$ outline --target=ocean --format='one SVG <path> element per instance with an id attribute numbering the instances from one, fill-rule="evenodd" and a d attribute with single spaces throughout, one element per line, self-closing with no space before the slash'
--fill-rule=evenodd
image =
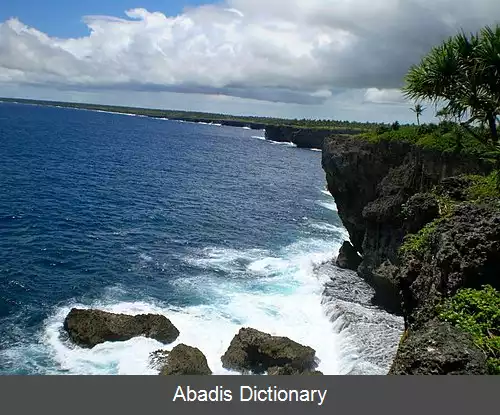
<path id="1" fill-rule="evenodd" d="M 338 269 L 332 263 L 347 234 L 337 214 L 335 202 L 325 188 L 325 176 L 321 166 L 321 152 L 295 148 L 292 144 L 267 142 L 262 131 L 81 110 L 0 103 L 0 374 L 109 374 L 116 375 L 157 374 L 149 363 L 149 353 L 181 343 L 200 348 L 214 374 L 236 374 L 223 369 L 220 359 L 240 327 L 251 327 L 275 335 L 285 336 L 315 349 L 320 362 L 318 369 L 327 374 L 384 374 L 389 370 L 403 327 L 402 320 L 370 305 L 371 290 L 355 273 Z M 128 314 L 159 313 L 166 315 L 181 332 L 177 341 L 168 347 L 148 338 L 101 344 L 90 350 L 71 345 L 62 329 L 64 317 L 72 307 L 95 308 Z"/>

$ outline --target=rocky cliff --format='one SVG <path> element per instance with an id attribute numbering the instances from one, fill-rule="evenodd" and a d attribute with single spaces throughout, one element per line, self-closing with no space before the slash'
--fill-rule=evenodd
<path id="1" fill-rule="evenodd" d="M 486 373 L 486 359 L 468 334 L 437 318 L 436 306 L 444 299 L 452 297 L 460 288 L 479 288 L 486 283 L 500 289 L 500 213 L 490 204 L 481 205 L 468 203 L 460 194 L 460 177 L 465 174 L 488 174 L 492 168 L 488 163 L 462 155 L 432 151 L 401 142 L 385 142 L 371 143 L 362 139 L 330 137 L 324 140 L 322 162 L 326 175 L 328 188 L 336 201 L 339 215 L 350 236 L 351 250 L 360 254 L 359 262 L 354 260 L 354 269 L 376 290 L 372 303 L 390 312 L 404 316 L 406 330 L 390 374 L 441 374 Z M 415 240 L 416 248 L 404 254 L 401 249 L 406 236 L 417 233 L 431 223 L 425 241 Z M 452 211 L 444 213 L 443 199 L 454 206 Z M 341 257 L 345 263 L 345 245 Z"/>
<path id="2" fill-rule="evenodd" d="M 355 135 L 360 133 L 360 130 L 346 129 L 332 129 L 310 128 L 302 128 L 287 126 L 279 126 L 269 125 L 265 127 L 265 137 L 269 140 L 279 142 L 291 142 L 295 144 L 300 148 L 305 148 L 322 149 L 325 138 L 332 136 L 336 136 L 340 138 L 347 135 Z"/>

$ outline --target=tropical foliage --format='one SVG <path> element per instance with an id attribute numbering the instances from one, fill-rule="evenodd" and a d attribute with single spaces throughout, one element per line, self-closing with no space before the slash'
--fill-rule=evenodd
<path id="1" fill-rule="evenodd" d="M 476 34 L 468 35 L 462 32 L 448 39 L 440 45 L 435 47 L 422 60 L 418 65 L 412 66 L 406 77 L 406 84 L 403 90 L 407 98 L 415 100 L 424 100 L 444 105 L 442 115 L 450 116 L 460 121 L 464 127 L 468 128 L 472 125 L 484 125 L 488 127 L 491 141 L 498 144 L 498 117 L 500 113 L 500 25 L 495 28 L 486 27 Z"/>
<path id="2" fill-rule="evenodd" d="M 495 159 L 494 148 L 488 140 L 489 132 L 480 127 L 471 127 L 467 130 L 453 122 L 448 121 L 444 121 L 438 124 L 423 124 L 419 126 L 404 125 L 394 128 L 383 126 L 368 131 L 358 136 L 372 142 L 389 141 L 397 141 L 410 143 L 418 146 L 443 152 L 454 152 L 465 153 L 493 160 Z"/>

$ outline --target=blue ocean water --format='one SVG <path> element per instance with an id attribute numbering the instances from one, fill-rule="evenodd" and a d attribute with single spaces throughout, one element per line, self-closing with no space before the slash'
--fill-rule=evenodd
<path id="1" fill-rule="evenodd" d="M 182 333 L 177 341 L 201 348 L 215 374 L 229 374 L 221 367 L 220 358 L 241 326 L 249 326 L 274 334 L 285 335 L 316 348 L 322 371 L 333 374 L 350 372 L 342 355 L 342 331 L 336 330 L 323 297 L 324 284 L 332 275 L 315 272 L 319 265 L 332 258 L 347 235 L 337 215 L 334 201 L 325 189 L 325 178 L 321 166 L 321 153 L 263 140 L 262 131 L 79 110 L 0 103 L 0 374 L 155 374 L 148 362 L 149 352 L 165 347 L 151 339 L 137 338 L 126 342 L 106 343 L 89 350 L 76 347 L 65 339 L 61 324 L 71 306 L 92 307 L 131 314 L 154 312 L 166 314 Z"/>

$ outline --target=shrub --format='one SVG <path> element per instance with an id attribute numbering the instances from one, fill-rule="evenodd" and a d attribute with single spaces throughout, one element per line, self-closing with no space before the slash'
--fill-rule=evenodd
<path id="1" fill-rule="evenodd" d="M 439 136 L 433 133 L 434 134 L 428 134 L 420 137 L 416 144 L 419 146 L 443 152 L 447 152 L 456 151 L 458 142 L 457 137 L 452 133 L 446 133 Z"/>
<path id="2" fill-rule="evenodd" d="M 378 126 L 375 130 L 375 134 L 377 135 L 381 135 L 391 130 L 390 127 L 383 125 L 382 126 Z"/>
<path id="3" fill-rule="evenodd" d="M 397 121 L 395 121 L 392 125 L 392 127 L 391 125 L 392 130 L 396 131 L 400 129 L 400 123 Z"/>
<path id="4" fill-rule="evenodd" d="M 437 308 L 439 318 L 452 324 L 469 333 L 473 338 L 477 346 L 486 353 L 487 359 L 488 369 L 491 374 L 500 374 L 500 293 L 491 286 L 486 284 L 481 290 L 471 289 L 460 289 L 455 296 L 447 300 Z"/>
<path id="5" fill-rule="evenodd" d="M 498 187 L 498 178 L 499 172 L 495 171 L 488 176 L 484 176 L 476 175 L 467 176 L 471 181 L 472 183 L 467 190 L 467 198 L 472 201 L 478 203 L 491 201 L 500 199 L 500 191 Z"/>
<path id="6" fill-rule="evenodd" d="M 424 124 L 418 127 L 417 128 L 417 133 L 422 136 L 424 135 L 431 134 L 437 130 L 438 128 L 439 127 L 435 124 Z"/>
<path id="7" fill-rule="evenodd" d="M 438 218 L 424 226 L 422 229 L 415 234 L 409 234 L 405 236 L 404 241 L 400 248 L 400 252 L 403 256 L 409 254 L 422 254 L 429 249 L 432 237 L 436 229 L 438 224 L 442 221 L 442 218 Z"/>

